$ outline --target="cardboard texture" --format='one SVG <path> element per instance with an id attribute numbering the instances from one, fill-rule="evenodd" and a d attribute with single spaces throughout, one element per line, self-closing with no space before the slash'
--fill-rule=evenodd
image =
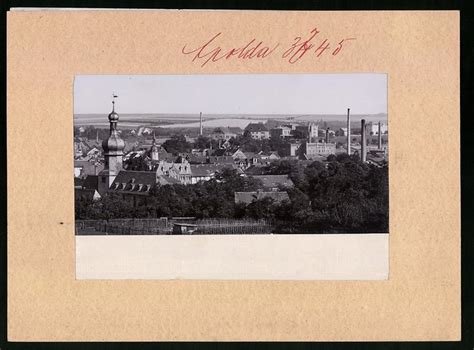
<path id="1" fill-rule="evenodd" d="M 12 341 L 58 340 L 322 340 L 460 340 L 460 203 L 459 78 L 459 12 L 288 12 L 100 11 L 50 12 L 10 12 L 7 19 L 8 203 L 8 339 Z M 72 117 L 73 111 L 73 79 L 76 74 L 165 74 L 280 73 L 347 72 L 375 72 L 388 73 L 390 142 L 390 276 L 388 281 L 136 281 L 75 280 Z M 185 44 L 196 47 L 222 31 L 219 43 L 223 48 L 243 46 L 254 37 L 269 43 L 291 44 L 295 36 L 305 36 L 315 26 L 331 41 L 354 37 L 347 50 L 337 55 L 308 56 L 291 65 L 279 55 L 271 55 L 262 60 L 231 59 L 202 66 L 180 52 Z"/>

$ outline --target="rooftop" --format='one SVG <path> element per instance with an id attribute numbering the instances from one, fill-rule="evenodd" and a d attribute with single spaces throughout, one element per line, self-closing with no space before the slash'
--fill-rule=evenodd
<path id="1" fill-rule="evenodd" d="M 110 188 L 111 191 L 130 192 L 147 194 L 156 184 L 156 176 L 155 172 L 145 171 L 120 171 Z"/>

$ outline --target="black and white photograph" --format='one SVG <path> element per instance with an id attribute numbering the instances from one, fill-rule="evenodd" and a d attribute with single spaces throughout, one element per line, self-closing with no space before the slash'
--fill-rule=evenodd
<path id="1" fill-rule="evenodd" d="M 205 236 L 205 242 L 211 242 L 219 236 L 250 237 L 282 237 L 290 241 L 302 236 L 339 236 L 338 241 L 344 242 L 344 236 L 383 236 L 385 250 L 389 229 L 389 160 L 387 90 L 387 76 L 383 74 L 272 74 L 238 75 L 222 75 L 76 76 L 74 83 L 74 172 L 76 255 L 79 260 L 89 262 L 104 256 L 98 253 L 97 246 L 112 247 L 123 239 L 134 243 L 150 240 L 154 236 L 167 236 L 175 242 L 190 236 Z M 162 254 L 146 243 L 146 251 L 140 250 L 136 252 L 139 259 Z M 119 255 L 127 254 L 128 242 Z M 167 254 L 174 254 L 170 245 Z"/>

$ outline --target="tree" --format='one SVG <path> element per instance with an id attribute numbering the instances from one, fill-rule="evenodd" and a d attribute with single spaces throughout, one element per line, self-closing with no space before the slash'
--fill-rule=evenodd
<path id="1" fill-rule="evenodd" d="M 256 219 L 274 219 L 277 206 L 272 198 L 268 197 L 264 197 L 264 198 L 252 201 L 246 208 L 246 216 Z"/>
<path id="2" fill-rule="evenodd" d="M 292 134 L 294 138 L 299 139 L 306 139 L 307 134 L 302 131 L 297 129 L 293 130 L 292 129 Z"/>
<path id="3" fill-rule="evenodd" d="M 208 137 L 200 135 L 196 140 L 194 144 L 194 148 L 201 149 L 209 148 L 211 144 L 211 139 Z"/>
<path id="4" fill-rule="evenodd" d="M 150 165 L 151 165 L 146 159 L 144 156 L 139 156 L 137 157 L 129 158 L 127 162 L 125 164 L 125 168 L 128 170 L 142 171 L 146 171 L 150 170 Z"/>
<path id="5" fill-rule="evenodd" d="M 166 149 L 166 151 L 175 155 L 179 154 L 180 153 L 186 153 L 190 152 L 192 148 L 192 144 L 188 143 L 184 135 L 175 135 L 170 139 L 165 141 L 162 146 Z"/>

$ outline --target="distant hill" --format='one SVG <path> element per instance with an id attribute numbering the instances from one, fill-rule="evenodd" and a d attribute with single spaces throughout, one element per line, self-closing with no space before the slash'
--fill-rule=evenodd
<path id="1" fill-rule="evenodd" d="M 245 128 L 248 123 L 252 122 L 272 120 L 283 122 L 292 122 L 299 123 L 324 121 L 328 123 L 338 122 L 337 125 L 346 120 L 347 116 L 344 114 L 303 114 L 297 115 L 277 114 L 203 114 L 203 127 L 223 127 L 227 126 Z M 148 126 L 170 128 L 180 128 L 199 127 L 199 114 L 120 114 L 120 126 L 124 128 L 135 128 L 139 126 Z M 98 127 L 103 126 L 108 126 L 107 114 L 74 114 L 74 126 L 91 125 Z M 387 114 L 383 113 L 377 114 L 355 114 L 351 115 L 351 122 L 359 122 L 360 119 L 366 119 L 366 121 L 387 121 Z"/>

